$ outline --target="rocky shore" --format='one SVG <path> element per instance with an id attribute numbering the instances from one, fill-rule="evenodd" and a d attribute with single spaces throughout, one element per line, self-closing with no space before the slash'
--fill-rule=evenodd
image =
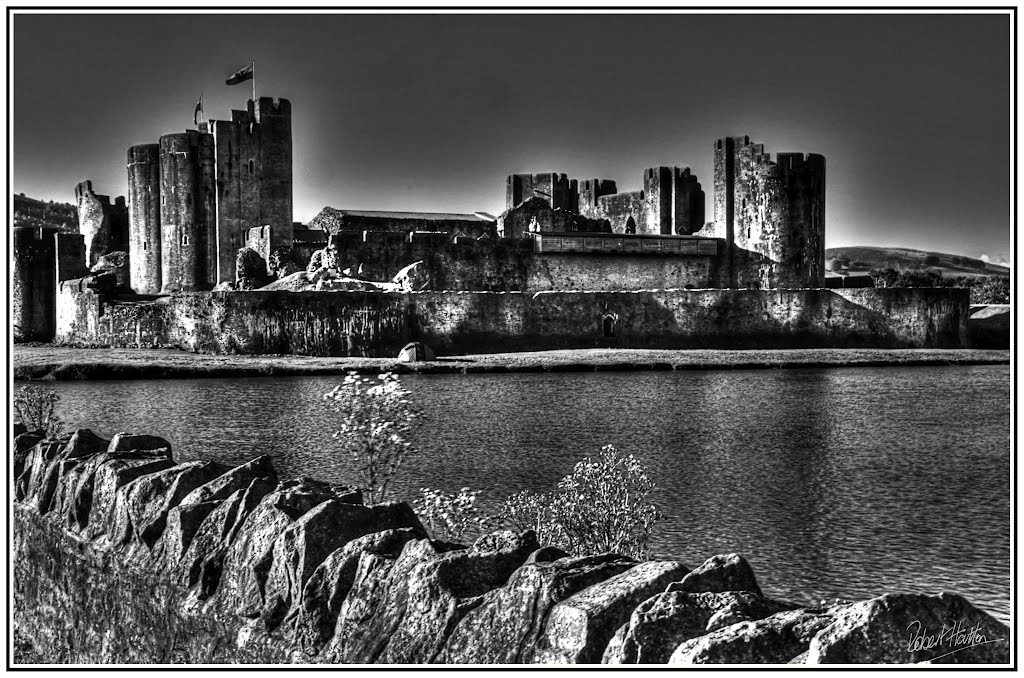
<path id="1" fill-rule="evenodd" d="M 138 349 L 76 348 L 36 344 L 13 346 L 14 379 L 19 380 L 69 380 L 331 375 L 353 371 L 372 374 L 386 371 L 427 374 L 718 369 L 777 369 L 807 367 L 861 367 L 1010 364 L 1010 352 L 1005 350 L 943 349 L 832 349 L 728 350 L 590 349 L 445 356 L 429 362 L 402 363 L 394 359 L 256 355 L 215 355 L 191 353 L 175 349 Z"/>
<path id="2" fill-rule="evenodd" d="M 432 540 L 407 503 L 365 506 L 358 490 L 304 478 L 279 480 L 268 456 L 234 468 L 202 461 L 175 463 L 168 442 L 156 436 L 120 434 L 108 441 L 84 428 L 55 439 L 17 430 L 14 445 L 14 558 L 15 624 L 20 634 L 55 661 L 82 663 L 222 663 L 497 664 L 1009 663 L 1009 629 L 956 593 L 930 595 L 893 593 L 865 601 L 802 607 L 764 596 L 748 563 L 738 554 L 714 555 L 695 568 L 677 561 L 637 561 L 612 553 L 577 557 L 538 543 L 534 533 L 493 532 L 468 545 Z"/>

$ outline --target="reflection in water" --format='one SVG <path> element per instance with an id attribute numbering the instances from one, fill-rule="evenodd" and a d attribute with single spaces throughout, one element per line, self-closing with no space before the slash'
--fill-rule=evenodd
<path id="1" fill-rule="evenodd" d="M 414 440 L 423 454 L 408 462 L 396 494 L 411 498 L 423 485 L 452 491 L 464 486 L 483 490 L 491 507 L 518 490 L 550 491 L 578 459 L 610 443 L 641 457 L 658 483 L 655 500 L 669 517 L 654 536 L 654 554 L 696 564 L 714 553 L 739 552 L 751 561 L 767 592 L 801 602 L 838 597 L 857 599 L 892 591 L 958 591 L 1006 621 L 1009 614 L 1009 369 L 1005 366 L 974 367 L 855 368 L 798 370 L 410 376 L 402 379 L 427 414 Z M 159 434 L 171 440 L 178 460 L 202 458 L 240 464 L 259 454 L 272 454 L 281 477 L 305 474 L 341 483 L 353 477 L 350 464 L 330 451 L 331 420 L 319 397 L 339 380 L 335 377 L 59 383 L 65 417 L 72 426 L 88 426 L 106 437 L 120 430 Z"/>

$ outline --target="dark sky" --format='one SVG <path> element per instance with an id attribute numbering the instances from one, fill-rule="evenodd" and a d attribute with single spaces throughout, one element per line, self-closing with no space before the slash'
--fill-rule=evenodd
<path id="1" fill-rule="evenodd" d="M 205 90 L 207 118 L 226 118 L 250 96 L 249 84 L 225 86 L 225 77 L 255 57 L 257 94 L 291 99 L 293 107 L 295 218 L 306 222 L 323 207 L 500 213 L 504 204 L 504 177 L 511 172 L 559 171 L 573 177 L 614 179 L 621 190 L 639 190 L 643 168 L 660 165 L 691 166 L 703 184 L 712 219 L 712 144 L 717 137 L 747 134 L 769 151 L 821 152 L 827 159 L 827 245 L 905 246 L 1001 259 L 1009 257 L 1009 17 L 1005 15 L 376 15 L 17 15 L 14 19 L 14 192 L 71 202 L 74 183 L 89 177 L 99 193 L 126 193 L 126 148 L 190 127 L 198 92 Z"/>

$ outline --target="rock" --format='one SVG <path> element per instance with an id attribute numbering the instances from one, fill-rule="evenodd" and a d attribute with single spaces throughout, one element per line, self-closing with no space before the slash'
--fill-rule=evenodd
<path id="1" fill-rule="evenodd" d="M 716 555 L 708 559 L 680 582 L 671 586 L 668 590 L 695 593 L 707 592 L 712 593 L 731 591 L 750 591 L 762 596 L 753 571 L 748 562 L 740 555 L 734 553 L 726 555 Z"/>
<path id="2" fill-rule="evenodd" d="M 259 478 L 265 479 L 268 491 L 277 485 L 277 477 L 272 465 L 270 456 L 264 455 L 252 461 L 234 468 L 189 492 L 182 500 L 180 504 L 169 511 L 167 519 L 167 528 L 161 540 L 159 557 L 167 567 L 174 567 L 188 547 L 190 542 L 202 523 L 219 504 L 234 493 L 245 490 L 255 480 Z"/>
<path id="3" fill-rule="evenodd" d="M 256 478 L 244 489 L 237 490 L 220 503 L 202 522 L 176 565 L 179 574 L 178 581 L 186 586 L 200 585 L 198 596 L 200 600 L 205 600 L 216 592 L 220 583 L 226 554 L 235 537 L 240 531 L 247 518 L 259 504 L 263 498 L 275 489 L 275 484 L 270 478 Z"/>
<path id="4" fill-rule="evenodd" d="M 814 635 L 834 621 L 832 615 L 808 610 L 793 610 L 775 614 L 761 620 L 741 622 L 718 629 L 684 642 L 674 651 L 669 659 L 669 664 L 787 664 L 806 651 Z"/>
<path id="5" fill-rule="evenodd" d="M 182 504 L 188 504 L 223 500 L 234 492 L 248 487 L 256 478 L 265 478 L 271 481 L 274 487 L 279 483 L 272 462 L 272 458 L 268 455 L 263 455 L 253 460 L 238 466 L 217 477 L 192 491 L 182 500 Z"/>
<path id="6" fill-rule="evenodd" d="M 49 512 L 60 481 L 64 474 L 78 464 L 77 459 L 69 461 L 63 456 L 71 436 L 63 436 L 55 440 L 51 439 L 43 440 L 30 450 L 26 456 L 24 470 L 22 476 L 25 488 L 24 495 L 25 500 L 32 504 L 41 515 Z"/>
<path id="7" fill-rule="evenodd" d="M 547 622 L 544 641 L 539 648 L 535 662 L 549 664 L 576 664 L 599 663 L 605 649 L 619 627 L 627 622 L 636 606 L 665 589 L 666 585 L 687 575 L 689 568 L 681 563 L 672 561 L 659 562 L 653 561 L 642 563 L 616 576 L 587 588 L 556 605 L 552 610 Z"/>
<path id="8" fill-rule="evenodd" d="M 83 536 L 89 539 L 94 539 L 105 533 L 110 522 L 118 490 L 125 485 L 142 476 L 165 470 L 174 466 L 173 460 L 166 456 L 164 449 L 153 451 L 104 453 L 96 457 L 95 469 L 92 475 L 91 500 L 87 509 L 84 496 L 79 500 L 80 504 L 76 509 L 76 516 L 79 527 L 83 527 L 82 516 L 85 515 Z"/>
<path id="9" fill-rule="evenodd" d="M 283 277 L 266 285 L 259 289 L 267 291 L 278 290 L 299 291 L 304 290 L 309 288 L 309 282 L 305 271 L 301 271 Z"/>
<path id="10" fill-rule="evenodd" d="M 922 594 L 889 594 L 847 606 L 837 611 L 833 623 L 818 633 L 811 641 L 806 656 L 807 664 L 916 663 L 922 662 L 941 663 L 1005 664 L 1010 662 L 1010 629 L 956 593 L 943 592 L 934 596 Z"/>
<path id="11" fill-rule="evenodd" d="M 168 512 L 174 507 L 192 490 L 224 472 L 227 468 L 214 462 L 196 461 L 185 463 L 139 477 L 120 488 L 117 492 L 107 531 L 114 544 L 122 544 L 134 539 L 151 548 L 164 532 Z"/>
<path id="12" fill-rule="evenodd" d="M 605 651 L 601 661 L 608 664 L 662 664 L 667 662 L 675 650 L 685 641 L 706 634 L 710 622 L 721 610 L 731 610 L 749 620 L 761 619 L 793 607 L 787 604 L 769 600 L 749 591 L 714 593 L 691 593 L 669 590 L 640 603 L 630 616 L 628 623 L 619 629 Z"/>
<path id="13" fill-rule="evenodd" d="M 541 563 L 548 562 L 553 562 L 560 559 L 569 557 L 569 554 L 560 548 L 553 546 L 546 546 L 534 551 L 527 559 L 525 564 Z"/>
<path id="14" fill-rule="evenodd" d="M 24 473 L 26 460 L 28 456 L 29 451 L 39 443 L 45 439 L 45 432 L 40 431 L 24 432 L 16 435 L 14 439 L 13 479 L 16 480 Z"/>
<path id="15" fill-rule="evenodd" d="M 373 532 L 408 527 L 423 529 L 419 520 L 408 504 L 398 503 L 364 506 L 331 499 L 316 506 L 283 530 L 277 537 L 270 555 L 271 562 L 264 588 L 264 607 L 260 616 L 269 632 L 278 626 L 293 603 L 299 600 L 304 586 L 314 571 L 332 551 L 357 538 Z"/>
<path id="16" fill-rule="evenodd" d="M 552 608 L 580 591 L 617 575 L 635 566 L 635 561 L 613 554 L 559 559 L 553 562 L 536 562 L 522 566 L 512 574 L 504 586 L 484 595 L 483 600 L 458 623 L 437 658 L 437 662 L 450 664 L 479 663 L 521 664 L 533 661 L 536 646 L 544 634 L 546 621 Z"/>
<path id="17" fill-rule="evenodd" d="M 153 462 L 163 461 L 161 468 L 168 468 L 173 465 L 165 450 L 153 451 L 102 452 L 83 461 L 64 481 L 69 490 L 68 499 L 61 508 L 65 516 L 65 524 L 76 529 L 84 529 L 89 523 L 92 508 L 96 473 L 105 466 L 108 473 L 140 467 L 155 471 L 159 469 L 153 467 Z M 76 479 L 76 483 L 71 483 L 72 476 Z"/>
<path id="18" fill-rule="evenodd" d="M 451 552 L 417 565 L 409 572 L 406 610 L 381 655 L 374 660 L 378 663 L 393 664 L 434 664 L 450 633 L 465 615 L 482 602 L 482 596 L 505 584 L 509 578 L 539 546 L 534 531 L 519 533 L 509 532 L 486 536 L 470 549 Z"/>
<path id="19" fill-rule="evenodd" d="M 118 433 L 113 438 L 107 447 L 107 452 L 115 452 L 137 450 L 166 450 L 165 454 L 168 458 L 172 458 L 171 449 L 171 444 L 163 438 L 157 436 L 122 433 Z"/>
<path id="20" fill-rule="evenodd" d="M 335 628 L 341 607 L 354 583 L 360 558 L 363 553 L 393 558 L 397 558 L 408 541 L 426 538 L 426 533 L 416 528 L 402 528 L 369 534 L 352 541 L 331 553 L 313 572 L 302 591 L 301 598 L 288 614 L 285 623 L 293 631 L 295 639 L 309 655 L 316 654 L 330 638 Z"/>
<path id="21" fill-rule="evenodd" d="M 416 566 L 437 558 L 457 547 L 447 544 L 424 539 L 408 541 L 397 558 L 369 553 L 361 554 L 353 584 L 340 610 L 333 637 L 317 658 L 320 663 L 353 663 L 368 664 L 376 662 L 406 615 L 409 603 L 409 577 Z"/>
<path id="22" fill-rule="evenodd" d="M 116 279 L 118 288 L 126 291 L 130 290 L 130 274 L 129 253 L 124 251 L 114 251 L 103 255 L 98 258 L 95 264 L 90 268 L 90 272 L 94 274 L 107 273 L 113 274 Z"/>
<path id="23" fill-rule="evenodd" d="M 259 616 L 264 604 L 264 587 L 271 563 L 271 552 L 278 536 L 286 527 L 317 505 L 332 499 L 340 500 L 335 489 L 324 483 L 304 477 L 280 483 L 274 491 L 264 496 L 235 534 L 224 557 L 223 566 L 224 576 L 220 583 L 218 597 L 222 606 L 232 613 L 247 617 Z"/>
<path id="24" fill-rule="evenodd" d="M 393 278 L 391 282 L 397 286 L 397 291 L 406 292 L 426 290 L 430 285 L 430 276 L 426 266 L 421 261 L 417 261 L 401 269 Z"/>

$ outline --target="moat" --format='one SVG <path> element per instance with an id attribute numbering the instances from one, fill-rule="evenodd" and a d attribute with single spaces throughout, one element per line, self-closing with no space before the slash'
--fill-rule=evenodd
<path id="1" fill-rule="evenodd" d="M 655 500 L 667 515 L 652 544 L 655 555 L 698 563 L 710 554 L 733 551 L 744 554 L 759 573 L 766 593 L 804 603 L 835 597 L 861 599 L 892 591 L 958 591 L 1003 621 L 1009 622 L 1009 366 L 992 366 L 603 373 L 403 376 L 403 380 L 427 415 L 414 440 L 423 455 L 409 462 L 396 492 L 410 499 L 423 485 L 452 491 L 464 486 L 480 489 L 493 504 L 519 489 L 549 490 L 579 458 L 611 442 L 641 458 L 660 485 Z M 270 453 L 283 478 L 300 473 L 341 482 L 352 478 L 346 462 L 325 451 L 332 428 L 320 398 L 339 376 L 278 378 L 55 382 L 69 427 L 88 426 L 106 437 L 120 430 L 157 433 L 171 441 L 180 460 L 203 458 L 238 464 L 262 453 Z"/>

